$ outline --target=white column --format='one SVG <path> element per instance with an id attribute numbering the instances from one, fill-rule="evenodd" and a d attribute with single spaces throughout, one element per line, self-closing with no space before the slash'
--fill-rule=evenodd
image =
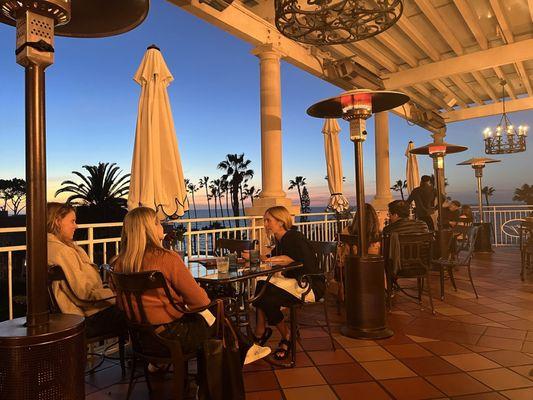
<path id="1" fill-rule="evenodd" d="M 388 112 L 380 112 L 375 114 L 375 153 L 376 175 L 376 194 L 372 202 L 374 208 L 378 211 L 385 211 L 389 202 L 393 201 L 390 188 L 390 171 L 389 148 L 389 123 Z"/>
<path id="2" fill-rule="evenodd" d="M 270 45 L 261 45 L 251 52 L 260 59 L 260 90 L 261 124 L 261 165 L 262 189 L 260 197 L 254 201 L 253 207 L 246 209 L 246 215 L 262 215 L 267 208 L 279 205 L 285 206 L 292 212 L 298 212 L 298 206 L 293 206 L 283 190 L 282 158 L 281 97 L 280 62 L 282 54 Z"/>

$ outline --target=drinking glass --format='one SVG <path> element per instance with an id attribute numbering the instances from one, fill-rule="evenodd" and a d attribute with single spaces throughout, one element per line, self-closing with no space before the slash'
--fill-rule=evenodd
<path id="1" fill-rule="evenodd" d="M 223 274 L 227 274 L 229 271 L 229 258 L 227 257 L 216 257 L 216 264 L 218 272 L 218 273 Z"/>
<path id="2" fill-rule="evenodd" d="M 271 249 L 270 255 L 271 257 L 273 256 L 272 251 L 276 246 L 276 239 L 273 233 L 269 232 L 267 232 L 267 240 L 265 246 L 266 247 L 270 249 Z M 269 266 L 272 266 L 272 263 L 269 257 L 269 261 L 268 262 Z"/>

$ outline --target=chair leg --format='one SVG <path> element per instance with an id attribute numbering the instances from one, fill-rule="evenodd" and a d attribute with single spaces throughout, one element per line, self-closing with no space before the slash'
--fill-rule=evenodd
<path id="1" fill-rule="evenodd" d="M 119 355 L 122 377 L 124 377 L 126 373 L 125 360 L 125 343 L 126 339 L 125 336 L 121 335 L 120 337 L 119 335 Z"/>
<path id="2" fill-rule="evenodd" d="M 331 329 L 328 312 L 327 307 L 327 296 L 325 296 L 323 304 L 324 308 L 324 312 L 326 323 L 332 346 L 332 348 L 335 352 L 335 349 L 336 351 L 335 344 L 332 334 Z"/>
<path id="3" fill-rule="evenodd" d="M 472 287 L 477 300 L 479 298 L 477 292 L 477 291 L 474 284 L 471 272 L 471 268 L 469 263 L 467 266 L 468 275 L 470 280 L 470 282 Z"/>
<path id="4" fill-rule="evenodd" d="M 296 306 L 291 306 L 290 309 L 290 320 L 291 342 L 291 361 L 290 366 L 291 368 L 295 366 L 296 362 L 296 350 L 297 322 L 296 318 L 297 318 Z"/>
<path id="5" fill-rule="evenodd" d="M 422 302 L 422 278 L 418 277 L 417 279 L 418 297 L 418 301 L 420 305 Z"/>
<path id="6" fill-rule="evenodd" d="M 435 312 L 432 298 L 431 285 L 429 277 L 430 276 L 429 271 L 429 269 L 425 277 L 425 278 L 427 282 L 428 291 L 429 301 L 431 309 L 432 314 L 435 314 Z"/>
<path id="7" fill-rule="evenodd" d="M 450 280 L 455 291 L 457 291 L 457 286 L 456 284 L 454 275 L 453 270 L 454 267 L 452 265 L 448 265 L 447 268 L 448 274 L 450 278 Z"/>
<path id="8" fill-rule="evenodd" d="M 152 393 L 152 387 L 150 379 L 150 373 L 148 369 L 148 362 L 145 360 L 143 360 L 143 369 L 146 382 L 149 392 L 150 393 Z"/>
<path id="9" fill-rule="evenodd" d="M 444 277 L 444 265 L 440 264 L 439 266 L 440 282 L 440 295 L 441 301 L 444 301 L 444 296 L 445 298 L 444 291 L 444 284 L 445 286 Z"/>
<path id="10" fill-rule="evenodd" d="M 129 400 L 133 389 L 133 387 L 135 384 L 135 375 L 136 367 L 137 357 L 133 356 L 133 359 L 131 369 L 130 379 L 127 393 L 126 400 Z"/>
<path id="11" fill-rule="evenodd" d="M 392 311 L 392 294 L 394 289 L 393 286 L 393 282 L 392 278 L 388 275 L 387 276 L 387 288 L 386 292 L 387 296 L 387 307 L 389 312 Z"/>
<path id="12" fill-rule="evenodd" d="M 184 396 L 184 392 L 185 384 L 184 380 L 185 372 L 185 366 L 183 362 L 177 362 L 173 364 L 174 368 L 174 385 L 175 396 L 176 400 L 181 400 Z"/>

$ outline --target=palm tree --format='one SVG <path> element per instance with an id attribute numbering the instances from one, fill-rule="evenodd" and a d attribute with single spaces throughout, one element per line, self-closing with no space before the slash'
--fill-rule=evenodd
<path id="1" fill-rule="evenodd" d="M 533 185 L 523 184 L 520 188 L 516 188 L 514 193 L 513 200 L 514 201 L 518 201 L 523 202 L 529 205 L 533 205 Z"/>
<path id="2" fill-rule="evenodd" d="M 79 200 L 85 205 L 90 205 L 100 207 L 126 207 L 126 199 L 124 198 L 129 192 L 129 182 L 130 173 L 120 176 L 122 172 L 118 166 L 114 163 L 103 163 L 101 162 L 97 165 L 84 165 L 83 167 L 89 174 L 84 176 L 81 172 L 75 171 L 71 172 L 81 179 L 81 184 L 70 180 L 66 180 L 61 183 L 62 187 L 56 191 L 55 196 L 64 193 L 73 193 L 68 197 L 67 202 Z"/>
<path id="3" fill-rule="evenodd" d="M 244 192 L 244 199 L 250 198 L 251 205 L 253 208 L 253 205 L 254 199 L 258 197 L 260 193 L 260 189 L 257 189 L 253 186 L 249 186 L 251 187 L 247 187 Z"/>
<path id="4" fill-rule="evenodd" d="M 189 182 L 187 185 L 187 189 L 189 193 L 191 193 L 193 207 L 195 220 L 196 219 L 198 218 L 197 213 L 197 211 L 195 203 L 195 198 L 194 193 L 200 189 L 196 186 L 196 185 L 189 181 Z M 196 230 L 198 226 L 197 227 L 197 223 L 199 222 L 195 221 L 195 224 Z M 185 180 L 188 181 L 188 179 Z"/>
<path id="5" fill-rule="evenodd" d="M 303 212 L 302 195 L 302 189 L 306 184 L 305 177 L 301 176 L 296 176 L 294 180 L 289 180 L 289 188 L 287 189 L 291 190 L 296 187 L 298 191 L 300 206 L 300 212 Z"/>
<path id="6" fill-rule="evenodd" d="M 399 191 L 401 196 L 401 199 L 405 201 L 403 189 L 406 189 L 407 187 L 407 182 L 406 180 L 402 181 L 403 180 L 397 180 L 393 186 L 390 189 L 394 191 Z"/>
<path id="7" fill-rule="evenodd" d="M 207 202 L 208 208 L 209 218 L 211 218 L 211 216 L 210 201 L 209 203 L 210 197 L 208 192 L 209 186 L 209 177 L 205 176 L 202 178 L 200 178 L 199 183 L 199 188 L 205 188 Z"/>
<path id="8" fill-rule="evenodd" d="M 213 180 L 209 186 L 209 192 L 210 198 L 214 199 L 214 204 L 215 218 L 218 218 L 218 214 L 217 195 L 217 188 L 215 182 L 217 180 Z"/>
<path id="9" fill-rule="evenodd" d="M 239 196 L 242 182 L 246 179 L 253 179 L 254 171 L 248 168 L 252 160 L 246 160 L 243 153 L 241 154 L 227 154 L 226 159 L 218 164 L 217 168 L 221 170 L 225 171 L 223 178 L 229 181 L 232 207 L 234 216 L 240 216 L 239 203 Z M 236 226 L 239 227 L 239 221 L 236 219 Z"/>
<path id="10" fill-rule="evenodd" d="M 486 196 L 485 197 L 486 205 L 489 206 L 489 197 L 490 197 L 494 194 L 495 190 L 493 187 L 490 187 L 486 186 L 482 188 L 482 195 Z"/>
<path id="11" fill-rule="evenodd" d="M 227 217 L 230 217 L 229 206 L 229 200 L 230 196 L 229 194 L 230 186 L 226 176 L 222 176 L 220 179 L 220 189 L 223 194 L 224 192 L 225 201 L 225 205 L 226 213 Z M 231 227 L 231 220 L 228 220 L 229 227 Z"/>

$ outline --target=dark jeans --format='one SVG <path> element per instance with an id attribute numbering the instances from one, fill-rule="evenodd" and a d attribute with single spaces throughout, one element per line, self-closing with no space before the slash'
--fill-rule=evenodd
<path id="1" fill-rule="evenodd" d="M 126 332 L 126 324 L 125 319 L 121 311 L 119 311 L 117 307 L 113 305 L 97 313 L 85 318 L 86 330 L 86 337 L 91 338 L 112 333 L 117 333 L 117 335 L 122 332 Z"/>
<path id="2" fill-rule="evenodd" d="M 267 286 L 262 296 L 253 303 L 254 307 L 261 309 L 265 314 L 269 325 L 273 326 L 276 325 L 282 321 L 284 317 L 280 307 L 288 307 L 292 305 L 300 303 L 300 302 L 296 297 L 282 289 L 272 284 L 266 283 Z M 257 281 L 256 292 L 256 296 L 265 284 L 265 281 Z"/>
<path id="3" fill-rule="evenodd" d="M 199 350 L 203 342 L 204 342 L 215 334 L 216 324 L 209 327 L 204 318 L 198 314 L 185 314 L 180 318 L 166 325 L 166 329 L 160 334 L 168 339 L 180 341 L 183 353 L 193 353 Z"/>

